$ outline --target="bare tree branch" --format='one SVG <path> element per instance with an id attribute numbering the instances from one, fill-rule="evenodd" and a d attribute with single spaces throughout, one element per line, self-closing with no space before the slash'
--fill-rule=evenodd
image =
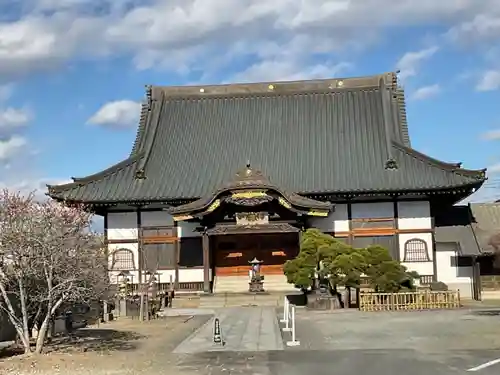
<path id="1" fill-rule="evenodd" d="M 32 195 L 26 197 L 3 190 L 0 194 L 0 290 L 5 301 L 9 317 L 25 346 L 25 351 L 30 352 L 29 340 L 30 336 L 30 322 L 43 317 L 37 340 L 36 353 L 41 352 L 51 320 L 63 305 L 78 302 L 87 303 L 101 297 L 108 287 L 108 279 L 106 269 L 107 261 L 102 250 L 103 244 L 98 241 L 98 236 L 90 231 L 91 215 L 84 207 L 69 207 L 53 201 L 39 202 L 35 201 Z M 17 312 L 8 299 L 8 293 L 14 294 L 19 301 L 21 312 Z"/>

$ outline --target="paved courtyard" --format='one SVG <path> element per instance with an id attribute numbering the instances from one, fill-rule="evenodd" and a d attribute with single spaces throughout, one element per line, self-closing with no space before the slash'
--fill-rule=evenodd
<path id="1" fill-rule="evenodd" d="M 384 374 L 388 372 L 395 374 L 419 375 L 429 372 L 436 374 L 460 374 L 480 365 L 500 358 L 500 311 L 468 310 L 409 312 L 386 312 L 366 313 L 355 311 L 342 311 L 333 313 L 298 310 L 297 317 L 297 335 L 301 342 L 300 348 L 292 348 L 306 357 L 315 358 L 320 361 L 321 353 L 327 351 L 329 360 L 334 369 L 334 374 L 363 373 L 369 369 L 371 374 Z M 487 375 L 500 374 L 500 363 L 475 372 Z"/>
<path id="2" fill-rule="evenodd" d="M 500 363 L 491 364 L 500 356 L 500 312 L 472 310 L 384 313 L 364 313 L 356 311 L 322 312 L 297 309 L 297 336 L 301 343 L 299 347 L 288 347 L 283 343 L 291 338 L 289 333 L 282 334 L 278 327 L 278 317 L 275 308 L 247 307 L 215 310 L 171 310 L 165 319 L 142 324 L 135 322 L 119 322 L 106 325 L 116 334 L 103 346 L 96 332 L 89 330 L 88 337 L 95 337 L 85 352 L 72 349 L 69 354 L 58 352 L 36 359 L 19 360 L 13 359 L 2 364 L 0 358 L 0 373 L 33 374 L 49 374 L 58 373 L 85 375 L 133 374 L 212 375 L 305 375 L 342 375 L 346 374 L 397 375 L 446 375 L 469 374 L 469 369 L 476 368 L 478 374 L 495 375 L 500 374 Z M 213 317 L 220 318 L 224 347 L 213 343 Z M 486 363 L 493 365 L 484 368 L 478 367 Z M 5 370 L 14 370 L 17 372 L 1 372 Z"/>
<path id="3" fill-rule="evenodd" d="M 297 336 L 301 343 L 300 347 L 291 347 L 281 344 L 270 350 L 261 350 L 262 346 L 270 348 L 275 344 L 274 329 L 267 335 L 260 334 L 263 321 L 269 322 L 272 314 L 271 309 L 253 308 L 241 308 L 228 310 L 220 310 L 221 326 L 231 333 L 226 336 L 227 343 L 224 348 L 215 346 L 209 341 L 213 322 L 209 322 L 174 350 L 177 355 L 176 367 L 183 373 L 262 375 L 272 374 L 302 375 L 312 373 L 319 375 L 365 374 L 384 375 L 388 373 L 396 375 L 421 375 L 429 373 L 437 375 L 467 374 L 475 367 L 477 373 L 487 375 L 499 375 L 500 363 L 483 368 L 477 367 L 500 358 L 500 315 L 493 311 L 466 310 L 386 313 L 364 313 L 356 311 L 323 312 L 297 309 Z M 284 341 L 290 340 L 289 333 L 284 333 Z M 260 344 L 253 342 L 260 337 Z"/>
<path id="4" fill-rule="evenodd" d="M 271 308 L 232 308 L 228 309 L 219 310 L 212 319 L 180 344 L 173 352 L 177 354 L 199 353 L 216 351 L 221 352 L 229 351 L 236 352 L 251 352 L 283 350 L 283 344 L 275 309 Z M 215 318 L 219 319 L 221 330 L 223 345 L 214 344 L 213 338 Z"/>

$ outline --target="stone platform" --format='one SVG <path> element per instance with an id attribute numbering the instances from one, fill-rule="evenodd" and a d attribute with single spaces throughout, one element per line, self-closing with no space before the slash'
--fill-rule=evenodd
<path id="1" fill-rule="evenodd" d="M 251 352 L 284 350 L 284 348 L 275 308 L 269 307 L 249 307 L 247 308 L 230 308 L 217 310 L 216 315 L 204 325 L 181 343 L 173 352 L 179 354 L 198 353 L 220 351 Z M 214 319 L 219 317 L 222 337 L 225 345 L 217 344 L 213 342 Z"/>

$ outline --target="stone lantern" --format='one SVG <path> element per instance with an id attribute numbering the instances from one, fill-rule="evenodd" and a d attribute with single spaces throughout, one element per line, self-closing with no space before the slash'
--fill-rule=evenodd
<path id="1" fill-rule="evenodd" d="M 117 276 L 122 280 L 119 280 L 118 296 L 119 298 L 119 314 L 122 318 L 128 316 L 128 307 L 127 298 L 130 294 L 130 276 L 131 278 L 130 272 L 126 271 L 121 271 Z"/>
<path id="2" fill-rule="evenodd" d="M 264 277 L 260 274 L 260 270 L 262 262 L 255 257 L 248 263 L 252 266 L 250 272 L 251 276 L 249 284 L 249 292 L 257 293 L 260 292 L 264 292 L 263 283 Z"/>

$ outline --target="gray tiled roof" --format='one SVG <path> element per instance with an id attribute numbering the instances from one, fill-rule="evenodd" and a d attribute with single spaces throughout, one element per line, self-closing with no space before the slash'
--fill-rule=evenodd
<path id="1" fill-rule="evenodd" d="M 495 249 L 494 245 L 500 245 L 500 203 L 482 203 L 480 204 L 470 204 L 467 206 L 454 206 L 449 211 L 444 213 L 447 216 L 445 225 L 440 225 L 443 223 L 436 223 L 435 234 L 435 239 L 436 243 L 453 243 L 457 244 L 461 255 L 472 256 L 484 254 L 487 255 L 500 251 Z M 443 217 L 436 220 L 442 221 Z"/>
<path id="2" fill-rule="evenodd" d="M 480 255 L 482 252 L 478 244 L 473 230 L 470 224 L 468 225 L 444 226 L 435 228 L 435 239 L 436 243 L 454 243 L 458 245 L 457 249 L 462 256 L 471 256 Z"/>
<path id="3" fill-rule="evenodd" d="M 444 163 L 433 159 L 410 148 L 403 93 L 395 84 L 395 77 L 392 73 L 372 77 L 283 83 L 274 83 L 272 89 L 269 83 L 196 87 L 151 87 L 148 103 L 143 106 L 140 124 L 131 156 L 126 160 L 106 170 L 65 185 L 49 187 L 49 193 L 53 198 L 89 202 L 162 200 L 203 197 L 216 190 L 247 163 L 266 174 L 272 183 L 288 191 L 302 194 L 325 193 L 418 191 L 478 187 L 484 180 L 484 171 L 467 171 L 454 164 Z M 386 169 L 390 160 L 396 161 L 397 169 Z"/>
<path id="4" fill-rule="evenodd" d="M 482 251 L 486 253 L 492 253 L 500 250 L 500 207 L 500 203 L 479 203 L 475 204 L 470 204 L 470 207 L 474 222 L 473 226 L 476 237 Z M 495 249 L 495 245 L 499 247 L 498 249 Z"/>

